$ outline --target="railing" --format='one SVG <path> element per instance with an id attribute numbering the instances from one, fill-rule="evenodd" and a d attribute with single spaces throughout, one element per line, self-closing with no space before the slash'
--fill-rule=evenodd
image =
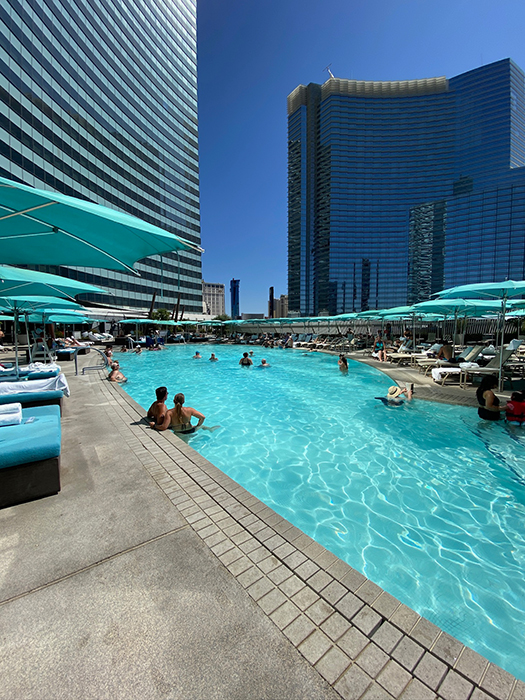
<path id="1" fill-rule="evenodd" d="M 107 369 L 109 365 L 108 359 L 104 352 L 96 348 L 92 347 L 90 349 L 100 354 L 103 359 L 103 364 L 93 365 L 88 366 L 82 368 L 82 375 L 84 375 L 86 371 L 91 370 L 100 370 Z M 77 356 L 79 348 L 75 348 L 75 358 L 74 356 L 75 364 L 75 374 L 78 375 L 78 371 Z"/>

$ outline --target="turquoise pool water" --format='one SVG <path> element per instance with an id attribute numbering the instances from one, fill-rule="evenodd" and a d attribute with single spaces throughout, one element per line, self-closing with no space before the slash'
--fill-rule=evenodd
<path id="1" fill-rule="evenodd" d="M 202 346 L 186 345 L 140 355 L 117 354 L 129 382 L 124 389 L 146 409 L 154 399 L 154 388 L 166 384 L 172 397 L 181 390 L 186 396 L 186 404 L 204 412 L 207 425 L 222 425 L 215 433 L 200 431 L 188 439 L 192 447 L 295 525 L 417 612 L 518 677 L 525 679 L 524 661 L 525 643 L 525 458 L 525 430 L 479 421 L 475 409 L 416 401 L 398 408 L 387 408 L 373 397 L 384 395 L 393 381 L 373 368 L 350 361 L 348 376 L 340 374 L 335 357 L 318 354 L 237 346 Z M 272 367 L 265 369 L 238 367 L 238 361 L 246 349 L 254 349 L 256 366 L 264 356 Z M 207 360 L 212 350 L 220 359 L 214 364 Z M 197 349 L 204 355 L 202 360 L 191 359 Z"/>

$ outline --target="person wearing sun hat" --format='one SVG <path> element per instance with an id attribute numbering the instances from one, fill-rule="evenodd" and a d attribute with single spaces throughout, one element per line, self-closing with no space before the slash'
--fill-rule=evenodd
<path id="1" fill-rule="evenodd" d="M 377 399 L 382 401 L 385 405 L 392 406 L 401 406 L 405 402 L 400 398 L 405 394 L 407 401 L 411 400 L 413 396 L 413 384 L 411 384 L 407 387 L 401 388 L 398 386 L 393 386 L 389 387 L 388 392 L 386 397 L 376 397 Z"/>

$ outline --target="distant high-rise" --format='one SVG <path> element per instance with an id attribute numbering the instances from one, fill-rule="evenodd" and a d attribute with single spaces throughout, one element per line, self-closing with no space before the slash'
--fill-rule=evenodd
<path id="1" fill-rule="evenodd" d="M 240 280 L 232 279 L 230 283 L 231 314 L 232 319 L 240 319 Z"/>
<path id="2" fill-rule="evenodd" d="M 393 306 L 427 299 L 431 293 L 456 284 L 525 277 L 525 98 L 524 73 L 508 58 L 449 79 L 444 77 L 400 82 L 369 82 L 331 78 L 322 85 L 300 85 L 288 96 L 289 306 L 290 314 L 333 314 Z"/>
<path id="3" fill-rule="evenodd" d="M 34 186 L 54 190 L 122 210 L 179 235 L 198 245 L 200 238 L 197 97 L 196 0 L 109 0 L 89 2 L 82 0 L 46 0 L 45 4 L 20 0 L 7 0 L 0 6 L 0 24 L 3 40 L 0 50 L 2 117 L 0 175 Z M 156 305 L 170 308 L 176 303 L 179 290 L 186 313 L 202 313 L 202 280 L 200 252 L 184 251 L 145 259 L 135 266 L 142 276 L 82 267 L 47 269 L 109 289 L 113 305 L 148 309 L 154 292 L 158 295 Z"/>
<path id="4" fill-rule="evenodd" d="M 203 281 L 203 304 L 205 312 L 214 316 L 225 315 L 225 285 L 218 283 L 207 283 Z"/>

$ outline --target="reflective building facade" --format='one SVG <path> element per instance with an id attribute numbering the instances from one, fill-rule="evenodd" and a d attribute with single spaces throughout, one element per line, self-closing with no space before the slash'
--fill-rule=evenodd
<path id="1" fill-rule="evenodd" d="M 196 243 L 200 244 L 196 36 L 196 0 L 40 0 L 6 0 L 0 7 L 0 62 L 1 134 L 0 175 L 37 187 L 56 190 L 125 211 Z M 202 279 L 200 253 L 185 251 L 147 259 L 135 265 L 141 277 L 112 271 L 77 268 L 41 268 L 70 276 L 109 289 L 113 305 L 149 308 L 154 291 L 157 295 L 156 306 L 174 306 L 180 290 L 184 311 L 202 313 Z M 93 301 L 109 301 L 107 296 Z"/>
<path id="2" fill-rule="evenodd" d="M 509 58 L 452 78 L 391 82 L 354 81 L 331 78 L 322 85 L 299 86 L 288 96 L 289 309 L 302 314 L 333 314 L 393 306 L 425 300 L 436 291 L 455 284 L 525 277 L 525 94 L 523 73 Z"/>

